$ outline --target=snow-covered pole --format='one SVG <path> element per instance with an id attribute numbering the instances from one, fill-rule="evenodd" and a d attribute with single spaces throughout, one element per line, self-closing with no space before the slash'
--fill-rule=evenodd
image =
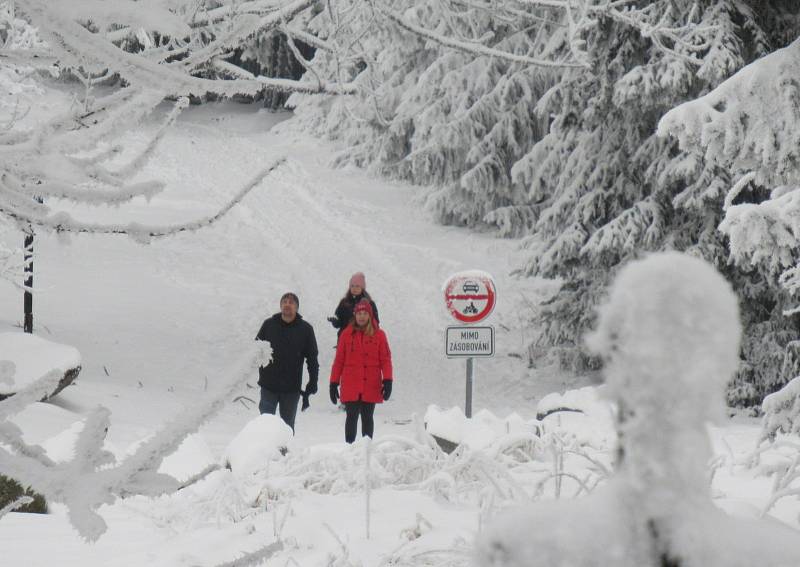
<path id="1" fill-rule="evenodd" d="M 33 269 L 33 251 L 34 235 L 33 228 L 29 226 L 28 230 L 25 232 L 24 243 L 24 271 L 25 275 L 24 288 L 25 286 L 23 304 L 24 314 L 23 329 L 25 333 L 32 333 L 33 325 L 32 303 Z"/>

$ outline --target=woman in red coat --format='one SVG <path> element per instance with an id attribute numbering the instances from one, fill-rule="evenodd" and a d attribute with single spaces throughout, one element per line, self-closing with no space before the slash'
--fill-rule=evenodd
<path id="1" fill-rule="evenodd" d="M 392 369 L 391 354 L 385 333 L 377 325 L 370 302 L 365 299 L 357 303 L 354 309 L 354 320 L 344 330 L 339 338 L 330 378 L 330 397 L 334 405 L 340 397 L 346 408 L 345 438 L 348 443 L 355 441 L 358 419 L 360 415 L 362 435 L 372 437 L 374 429 L 373 416 L 375 405 L 389 399 L 392 388 Z"/>

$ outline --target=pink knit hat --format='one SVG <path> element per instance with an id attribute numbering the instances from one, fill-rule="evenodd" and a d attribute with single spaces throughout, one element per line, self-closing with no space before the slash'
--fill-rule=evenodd
<path id="1" fill-rule="evenodd" d="M 357 272 L 350 277 L 349 286 L 357 285 L 364 289 L 366 288 L 365 276 L 363 272 Z"/>

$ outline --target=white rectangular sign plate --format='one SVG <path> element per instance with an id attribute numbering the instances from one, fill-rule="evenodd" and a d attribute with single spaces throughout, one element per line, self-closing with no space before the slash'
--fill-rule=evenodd
<path id="1" fill-rule="evenodd" d="M 446 356 L 451 357 L 490 357 L 494 356 L 494 328 L 491 326 L 448 326 L 446 330 Z"/>

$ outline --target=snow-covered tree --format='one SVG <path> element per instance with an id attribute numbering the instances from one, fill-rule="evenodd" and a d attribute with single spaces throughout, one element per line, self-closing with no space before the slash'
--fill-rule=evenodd
<path id="1" fill-rule="evenodd" d="M 673 107 L 706 93 L 747 63 L 787 43 L 800 32 L 797 6 L 790 2 L 659 0 L 633 3 L 569 2 L 537 0 L 481 2 L 454 0 L 443 2 L 337 2 L 337 11 L 323 11 L 309 23 L 317 37 L 351 36 L 352 58 L 339 58 L 334 50 L 318 50 L 313 64 L 324 78 L 343 74 L 361 87 L 357 96 L 332 100 L 296 93 L 289 102 L 308 127 L 347 143 L 339 161 L 371 167 L 380 173 L 434 186 L 426 204 L 444 222 L 473 225 L 492 224 L 504 235 L 525 236 L 531 259 L 521 273 L 561 279 L 563 286 L 532 322 L 541 331 L 531 352 L 558 352 L 562 362 L 577 368 L 598 363 L 584 355 L 580 338 L 593 321 L 593 311 L 617 267 L 646 250 L 679 249 L 707 258 L 726 271 L 741 295 L 762 307 L 768 295 L 737 267 L 726 268 L 727 240 L 717 229 L 721 216 L 720 204 L 731 182 L 731 172 L 716 162 L 681 151 L 676 141 L 655 136 L 658 119 Z M 746 313 L 745 363 L 741 375 L 751 372 L 776 375 L 749 337 L 768 337 L 777 344 L 787 344 L 782 328 L 765 332 L 763 314 L 755 308 Z M 744 402 L 748 397 L 738 390 L 733 397 Z"/>
<path id="2" fill-rule="evenodd" d="M 564 286 L 542 311 L 543 330 L 538 342 L 569 349 L 576 355 L 566 357 L 579 367 L 587 362 L 580 350 L 581 335 L 592 324 L 593 310 L 617 267 L 645 250 L 684 249 L 722 265 L 725 255 L 723 238 L 716 231 L 718 213 L 714 207 L 729 179 L 727 171 L 703 160 L 680 153 L 675 142 L 655 136 L 658 118 L 672 107 L 709 90 L 749 60 L 763 53 L 778 41 L 762 29 L 763 19 L 743 2 L 648 2 L 650 26 L 685 29 L 685 33 L 667 45 L 624 21 L 608 17 L 592 28 L 587 40 L 592 64 L 588 72 L 569 72 L 542 102 L 543 110 L 554 115 L 549 132 L 513 169 L 514 180 L 527 188 L 527 200 L 519 206 L 538 204 L 530 240 L 535 247 L 526 273 L 561 278 Z"/>
<path id="3" fill-rule="evenodd" d="M 797 292 L 800 287 L 800 224 L 797 220 L 799 211 L 798 136 L 795 128 L 800 120 L 800 99 L 798 93 L 800 40 L 752 63 L 706 95 L 679 106 L 665 115 L 658 127 L 663 136 L 676 138 L 689 158 L 711 164 L 729 173 L 727 183 L 716 188 L 714 220 L 728 244 L 721 259 L 728 261 L 743 302 L 747 331 L 744 346 L 745 362 L 731 392 L 738 400 L 756 402 L 785 384 L 800 373 L 800 312 Z"/>
<path id="4" fill-rule="evenodd" d="M 13 101 L 0 102 L 0 221 L 10 223 L 26 233 L 26 249 L 30 248 L 34 230 L 126 234 L 142 241 L 212 224 L 251 190 L 259 186 L 279 162 L 254 168 L 252 178 L 218 214 L 178 226 L 117 225 L 75 221 L 68 213 L 50 210 L 51 199 L 87 204 L 121 204 L 137 197 L 149 198 L 164 187 L 159 179 L 133 181 L 155 151 L 164 135 L 191 100 L 217 99 L 241 96 L 255 98 L 276 90 L 339 94 L 353 92 L 353 86 L 322 81 L 304 81 L 253 74 L 230 62 L 238 50 L 254 37 L 267 36 L 280 27 L 288 30 L 294 17 L 319 2 L 311 0 L 284 2 L 220 3 L 199 12 L 197 3 L 180 0 L 155 0 L 148 2 L 77 0 L 55 3 L 36 0 L 19 0 L 3 3 L 2 83 L 18 94 Z M 25 91 L 55 76 L 77 85 L 74 104 L 60 114 L 50 117 L 43 123 L 24 119 L 34 97 L 25 98 Z M 162 122 L 139 153 L 120 166 L 118 158 L 121 135 L 151 115 L 163 115 Z M 165 101 L 172 101 L 173 109 L 165 114 L 156 108 Z M 25 291 L 32 291 L 29 273 Z"/>

